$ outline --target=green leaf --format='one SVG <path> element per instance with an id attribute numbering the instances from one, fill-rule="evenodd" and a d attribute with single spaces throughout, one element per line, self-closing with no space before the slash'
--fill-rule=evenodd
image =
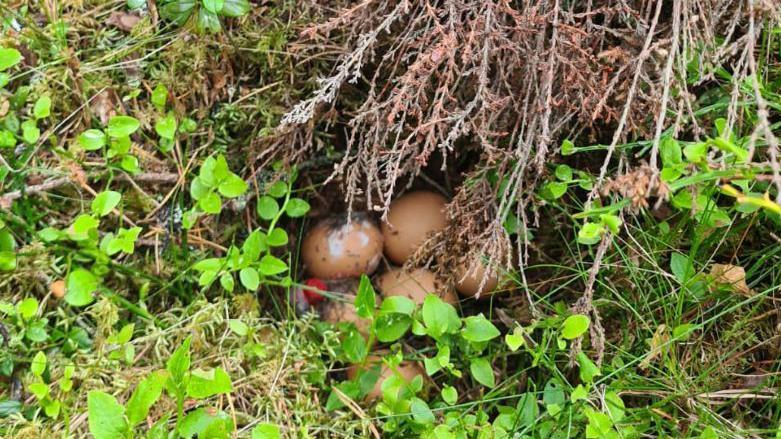
<path id="1" fill-rule="evenodd" d="M 559 182 L 548 182 L 543 186 L 542 193 L 544 197 L 554 200 L 560 198 L 565 194 L 568 187 L 567 183 Z"/>
<path id="2" fill-rule="evenodd" d="M 374 328 L 378 340 L 384 343 L 394 342 L 404 336 L 412 324 L 412 318 L 408 315 L 396 313 L 386 313 L 388 314 L 383 314 L 378 317 Z"/>
<path id="3" fill-rule="evenodd" d="M 233 292 L 235 285 L 235 281 L 231 273 L 226 272 L 221 275 L 220 276 L 220 284 L 225 290 L 229 292 Z"/>
<path id="4" fill-rule="evenodd" d="M 220 13 L 224 5 L 225 0 L 202 0 L 204 7 L 208 10 L 214 13 Z"/>
<path id="5" fill-rule="evenodd" d="M 360 317 L 367 319 L 372 319 L 373 317 L 376 306 L 376 294 L 374 289 L 368 276 L 362 274 L 355 301 L 356 314 Z"/>
<path id="6" fill-rule="evenodd" d="M 516 326 L 513 332 L 505 334 L 505 341 L 511 351 L 515 352 L 522 346 L 525 344 L 525 340 L 522 328 Z"/>
<path id="7" fill-rule="evenodd" d="M 91 204 L 91 208 L 92 212 L 101 217 L 109 214 L 119 203 L 121 199 L 121 195 L 119 192 L 107 190 L 109 191 L 104 191 L 96 195 Z"/>
<path id="8" fill-rule="evenodd" d="M 116 138 L 120 138 L 129 136 L 139 129 L 140 123 L 138 120 L 130 116 L 118 115 L 110 118 L 108 123 L 107 134 L 111 137 Z"/>
<path id="9" fill-rule="evenodd" d="M 410 298 L 403 296 L 391 296 L 384 298 L 380 306 L 380 314 L 387 314 L 396 313 L 411 316 L 415 309 L 416 305 Z"/>
<path id="10" fill-rule="evenodd" d="M 210 193 L 211 187 L 205 184 L 200 177 L 196 177 L 191 181 L 190 188 L 190 195 L 194 200 L 199 201 Z"/>
<path id="11" fill-rule="evenodd" d="M 342 349 L 347 360 L 351 363 L 361 363 L 366 357 L 368 353 L 368 348 L 365 340 L 359 331 L 353 328 L 350 328 L 341 344 Z"/>
<path id="12" fill-rule="evenodd" d="M 211 214 L 216 214 L 220 213 L 221 209 L 222 201 L 220 197 L 217 193 L 210 191 L 199 200 L 198 201 L 198 206 L 205 212 Z"/>
<path id="13" fill-rule="evenodd" d="M 51 100 L 49 96 L 44 95 L 38 98 L 35 103 L 33 109 L 33 116 L 37 119 L 42 119 L 48 117 L 50 114 L 51 104 Z"/>
<path id="14" fill-rule="evenodd" d="M 162 112 L 165 108 L 168 98 L 169 93 L 167 88 L 162 84 L 158 84 L 152 92 L 151 97 L 151 101 L 158 111 Z"/>
<path id="15" fill-rule="evenodd" d="M 445 385 L 441 391 L 441 395 L 443 400 L 449 405 L 455 405 L 458 399 L 458 394 L 457 390 L 453 387 L 449 385 Z"/>
<path id="16" fill-rule="evenodd" d="M 579 366 L 579 376 L 581 380 L 586 383 L 593 383 L 595 376 L 601 376 L 601 372 L 599 368 L 588 357 L 585 353 L 581 352 L 577 355 L 577 359 Z"/>
<path id="17" fill-rule="evenodd" d="M 691 334 L 697 329 L 697 325 L 689 323 L 681 324 L 676 326 L 673 330 L 673 338 L 678 341 L 684 341 L 688 339 Z"/>
<path id="18" fill-rule="evenodd" d="M 688 160 L 693 163 L 698 163 L 703 161 L 706 159 L 708 151 L 708 144 L 705 142 L 696 142 L 698 143 L 689 144 L 684 148 L 683 153 Z"/>
<path id="19" fill-rule="evenodd" d="M 486 358 L 473 358 L 470 364 L 470 372 L 477 382 L 487 387 L 492 388 L 495 386 L 495 379 L 491 364 Z"/>
<path id="20" fill-rule="evenodd" d="M 600 219 L 603 224 L 608 227 L 608 228 L 612 233 L 617 234 L 620 232 L 620 228 L 622 221 L 618 216 L 611 214 L 601 214 Z"/>
<path id="21" fill-rule="evenodd" d="M 32 360 L 30 367 L 31 372 L 36 376 L 41 377 L 46 369 L 47 359 L 46 355 L 42 351 L 38 351 Z"/>
<path id="22" fill-rule="evenodd" d="M 280 439 L 281 435 L 280 428 L 276 425 L 268 423 L 261 423 L 254 427 L 251 433 L 251 439 Z"/>
<path id="23" fill-rule="evenodd" d="M 276 200 L 270 196 L 264 195 L 258 199 L 257 206 L 257 212 L 260 217 L 265 220 L 271 220 L 276 217 L 279 211 L 279 206 Z"/>
<path id="24" fill-rule="evenodd" d="M 230 319 L 228 322 L 230 330 L 238 335 L 243 337 L 247 335 L 249 331 L 249 326 L 245 323 L 240 320 L 236 319 Z"/>
<path id="25" fill-rule="evenodd" d="M 240 281 L 243 286 L 247 289 L 251 291 L 257 290 L 260 284 L 260 277 L 257 270 L 251 267 L 246 267 L 241 270 L 239 274 Z"/>
<path id="26" fill-rule="evenodd" d="M 221 15 L 228 17 L 239 17 L 244 15 L 248 13 L 250 9 L 250 4 L 248 0 L 224 0 L 224 4 L 221 11 Z"/>
<path id="27" fill-rule="evenodd" d="M 166 116 L 158 120 L 155 125 L 155 129 L 157 134 L 162 138 L 172 140 L 175 138 L 177 127 L 177 122 L 175 116 L 172 112 L 168 112 Z"/>
<path id="28" fill-rule="evenodd" d="M 0 48 L 0 72 L 7 70 L 12 67 L 19 63 L 22 59 L 22 55 L 18 50 L 11 48 Z"/>
<path id="29" fill-rule="evenodd" d="M 16 307 L 16 311 L 19 316 L 25 321 L 29 320 L 37 314 L 39 304 L 38 300 L 32 297 L 28 297 L 17 303 Z"/>
<path id="30" fill-rule="evenodd" d="M 465 325 L 461 332 L 462 337 L 466 340 L 473 342 L 483 342 L 491 340 L 499 336 L 500 334 L 499 330 L 481 314 L 474 316 L 470 316 L 465 319 Z"/>
<path id="31" fill-rule="evenodd" d="M 151 407 L 157 402 L 161 395 L 166 380 L 168 376 L 165 371 L 158 371 L 151 374 L 139 383 L 127 403 L 127 417 L 131 428 L 145 420 Z"/>
<path id="32" fill-rule="evenodd" d="M 671 263 L 670 261 L 671 270 L 675 277 L 682 285 L 694 276 L 695 270 L 691 260 L 688 256 L 676 252 L 671 254 Z"/>
<path id="33" fill-rule="evenodd" d="M 673 167 L 682 163 L 682 151 L 678 141 L 669 136 L 664 136 L 661 140 L 659 148 L 660 156 L 664 167 Z"/>
<path id="34" fill-rule="evenodd" d="M 82 268 L 76 268 L 69 273 L 66 282 L 66 292 L 64 299 L 70 306 L 81 307 L 90 304 L 94 300 L 93 293 L 98 289 L 98 280 L 92 272 Z"/>
<path id="35" fill-rule="evenodd" d="M 22 137 L 25 142 L 31 145 L 36 143 L 40 138 L 40 129 L 36 126 L 36 121 L 31 119 L 25 121 L 21 124 L 22 132 Z"/>
<path id="36" fill-rule="evenodd" d="M 214 414 L 202 407 L 189 412 L 180 422 L 177 431 L 180 436 L 188 439 L 194 436 L 205 439 L 230 439 L 230 433 L 234 428 L 233 423 L 230 416 L 221 411 Z"/>
<path id="37" fill-rule="evenodd" d="M 456 331 L 460 328 L 461 322 L 455 309 L 452 305 L 446 303 L 440 298 L 433 294 L 428 294 L 424 300 L 422 310 L 423 322 L 426 327 L 428 335 L 436 339 L 447 333 L 452 333 Z"/>
<path id="38" fill-rule="evenodd" d="M 134 156 L 130 155 L 124 155 L 120 162 L 120 167 L 131 174 L 135 174 L 140 172 L 138 159 Z"/>
<path id="39" fill-rule="evenodd" d="M 561 147 L 561 154 L 565 156 L 571 155 L 575 153 L 576 152 L 574 143 L 571 141 L 567 139 L 566 139 L 562 142 Z"/>
<path id="40" fill-rule="evenodd" d="M 565 164 L 560 164 L 555 169 L 555 176 L 563 182 L 570 182 L 573 178 L 573 171 L 569 166 Z"/>
<path id="41" fill-rule="evenodd" d="M 275 198 L 282 198 L 287 194 L 288 190 L 288 185 L 283 181 L 276 181 L 266 189 L 267 194 Z"/>
<path id="42" fill-rule="evenodd" d="M 257 261 L 260 256 L 260 254 L 268 249 L 266 234 L 260 230 L 255 230 L 246 239 L 242 246 L 242 251 L 246 258 L 252 262 Z"/>
<path id="43" fill-rule="evenodd" d="M 218 394 L 229 393 L 232 391 L 232 384 L 229 376 L 222 368 L 216 368 L 209 371 L 204 371 L 197 369 L 192 371 L 187 388 L 187 395 L 192 398 L 197 399 L 204 399 Z"/>
<path id="44" fill-rule="evenodd" d="M 159 6 L 159 12 L 161 17 L 167 20 L 173 21 L 176 24 L 181 26 L 187 21 L 192 13 L 196 3 L 195 0 L 187 0 L 185 1 L 176 1 L 168 2 L 161 6 Z"/>
<path id="45" fill-rule="evenodd" d="M 590 320 L 586 315 L 575 314 L 577 315 L 572 315 L 566 318 L 563 323 L 561 329 L 561 337 L 570 340 L 580 337 L 588 330 L 590 324 Z"/>
<path id="46" fill-rule="evenodd" d="M 277 227 L 270 231 L 267 237 L 267 244 L 272 247 L 279 247 L 288 244 L 289 239 L 287 233 L 284 229 Z"/>
<path id="47" fill-rule="evenodd" d="M 581 228 L 578 233 L 578 242 L 585 245 L 592 245 L 600 242 L 602 235 L 606 231 L 603 225 L 598 223 L 586 222 Z"/>
<path id="48" fill-rule="evenodd" d="M 113 396 L 101 391 L 91 391 L 88 395 L 88 420 L 89 430 L 95 439 L 117 439 L 125 437 L 128 430 L 128 426 L 124 416 L 125 411 L 123 406 L 119 404 Z"/>
<path id="49" fill-rule="evenodd" d="M 310 206 L 308 202 L 302 199 L 298 198 L 291 198 L 288 202 L 285 208 L 285 211 L 288 216 L 292 218 L 302 217 L 310 210 Z"/>
<path id="50" fill-rule="evenodd" d="M 191 361 L 190 356 L 190 352 L 191 336 L 188 336 L 180 347 L 176 349 L 176 350 L 166 362 L 166 369 L 170 374 L 169 379 L 178 386 L 183 384 L 185 375 L 189 370 Z"/>
<path id="51" fill-rule="evenodd" d="M 265 276 L 270 276 L 274 275 L 279 274 L 288 270 L 288 267 L 286 263 L 280 259 L 274 256 L 267 254 L 260 259 L 259 266 L 259 272 Z"/>
<path id="52" fill-rule="evenodd" d="M 230 174 L 227 178 L 220 183 L 218 187 L 220 194 L 228 198 L 234 198 L 239 196 L 243 194 L 249 188 L 246 182 L 235 174 Z"/>
<path id="53" fill-rule="evenodd" d="M 221 29 L 219 18 L 216 13 L 212 12 L 205 8 L 201 8 L 198 12 L 196 26 L 199 31 L 205 31 L 211 33 L 215 33 L 220 31 Z"/>
<path id="54" fill-rule="evenodd" d="M 570 396 L 571 401 L 574 403 L 581 400 L 588 400 L 588 392 L 584 386 L 579 384 L 571 393 Z"/>
<path id="55" fill-rule="evenodd" d="M 435 420 L 434 414 L 433 413 L 426 402 L 421 399 L 417 397 L 413 397 L 410 401 L 410 411 L 414 420 L 418 423 L 426 425 L 433 424 Z"/>
<path id="56" fill-rule="evenodd" d="M 79 144 L 84 150 L 89 151 L 101 149 L 107 142 L 106 136 L 103 131 L 95 129 L 92 129 L 85 131 L 79 135 L 78 140 Z"/>
<path id="57" fill-rule="evenodd" d="M 12 148 L 17 145 L 17 140 L 15 136 L 11 131 L 0 129 L 0 148 Z"/>
<path id="58" fill-rule="evenodd" d="M 609 391 L 605 393 L 604 399 L 607 410 L 610 417 L 614 424 L 617 424 L 623 420 L 625 413 L 625 407 L 624 403 L 619 395 L 612 391 Z"/>

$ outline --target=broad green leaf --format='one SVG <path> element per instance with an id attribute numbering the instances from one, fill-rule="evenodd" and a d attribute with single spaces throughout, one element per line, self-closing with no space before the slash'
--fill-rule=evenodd
<path id="1" fill-rule="evenodd" d="M 395 295 L 384 298 L 380 306 L 380 310 L 381 314 L 387 314 L 396 313 L 411 316 L 414 311 L 416 306 L 415 302 L 408 298 L 409 297 Z"/>
<path id="2" fill-rule="evenodd" d="M 221 31 L 221 25 L 217 14 L 205 8 L 201 8 L 198 12 L 198 18 L 197 16 L 196 26 L 199 31 L 205 31 L 211 33 L 215 33 Z"/>
<path id="3" fill-rule="evenodd" d="M 567 183 L 561 182 L 549 182 L 543 186 L 543 196 L 554 200 L 562 197 L 566 193 L 567 187 Z"/>
<path id="4" fill-rule="evenodd" d="M 41 133 L 39 128 L 37 126 L 35 120 L 32 119 L 24 121 L 21 125 L 22 131 L 22 137 L 25 142 L 31 145 L 36 143 L 40 138 Z"/>
<path id="5" fill-rule="evenodd" d="M 85 150 L 89 151 L 101 149 L 107 142 L 106 136 L 103 131 L 95 129 L 90 129 L 80 134 L 78 138 L 79 145 Z"/>
<path id="6" fill-rule="evenodd" d="M 683 284 L 693 277 L 695 273 L 694 267 L 689 257 L 675 251 L 671 256 L 671 260 L 670 264 L 671 270 L 677 280 Z"/>
<path id="7" fill-rule="evenodd" d="M 368 348 L 365 340 L 359 331 L 353 328 L 349 330 L 341 344 L 342 349 L 347 360 L 351 363 L 360 363 L 365 359 L 368 352 Z"/>
<path id="8" fill-rule="evenodd" d="M 151 101 L 158 111 L 162 112 L 165 108 L 168 98 L 169 93 L 167 88 L 162 84 L 158 84 L 153 90 L 151 96 Z"/>
<path id="9" fill-rule="evenodd" d="M 29 320 L 37 314 L 39 304 L 38 300 L 32 297 L 28 297 L 17 303 L 16 307 L 16 311 L 19 316 L 25 321 Z"/>
<path id="10" fill-rule="evenodd" d="M 246 182 L 235 174 L 231 174 L 221 182 L 218 187 L 220 194 L 228 198 L 234 198 L 239 196 L 245 193 L 248 188 L 248 186 Z"/>
<path id="11" fill-rule="evenodd" d="M 579 366 L 579 376 L 581 380 L 586 383 L 593 383 L 595 376 L 601 376 L 601 372 L 598 366 L 590 360 L 586 354 L 581 352 L 577 355 L 577 359 Z"/>
<path id="12" fill-rule="evenodd" d="M 89 430 L 95 439 L 117 439 L 125 437 L 128 427 L 124 416 L 125 410 L 123 406 L 119 404 L 113 396 L 101 391 L 91 391 L 88 395 L 88 420 Z"/>
<path id="13" fill-rule="evenodd" d="M 507 333 L 505 336 L 505 343 L 507 344 L 511 351 L 515 352 L 522 346 L 525 344 L 525 340 L 522 328 L 516 327 L 512 333 Z"/>
<path id="14" fill-rule="evenodd" d="M 169 379 L 178 386 L 182 386 L 185 375 L 189 370 L 191 361 L 190 352 L 191 336 L 188 336 L 180 347 L 176 349 L 166 363 L 166 369 L 170 374 Z"/>
<path id="15" fill-rule="evenodd" d="M 577 338 L 583 335 L 588 329 L 590 324 L 590 320 L 586 315 L 575 314 L 577 315 L 572 315 L 566 318 L 563 323 L 561 329 L 561 337 L 569 340 Z"/>
<path id="16" fill-rule="evenodd" d="M 184 438 L 191 438 L 195 436 L 205 439 L 230 439 L 234 426 L 231 417 L 224 412 L 219 411 L 215 414 L 211 411 L 204 408 L 198 408 L 188 413 L 183 420 L 179 423 L 177 432 Z"/>
<path id="17" fill-rule="evenodd" d="M 211 214 L 216 214 L 220 213 L 221 209 L 222 201 L 220 197 L 217 193 L 210 191 L 199 200 L 198 201 L 198 206 L 205 212 Z"/>
<path id="18" fill-rule="evenodd" d="M 257 212 L 260 217 L 265 220 L 271 220 L 276 217 L 279 211 L 279 206 L 276 200 L 270 196 L 264 195 L 258 199 L 257 206 Z"/>
<path id="19" fill-rule="evenodd" d="M 268 234 L 267 239 L 267 244 L 272 247 L 279 247 L 288 244 L 289 239 L 286 231 L 280 227 L 276 227 Z"/>
<path id="20" fill-rule="evenodd" d="M 575 146 L 572 141 L 566 139 L 562 142 L 561 147 L 561 154 L 565 156 L 571 155 L 575 153 L 576 152 L 575 147 Z"/>
<path id="21" fill-rule="evenodd" d="M 33 109 L 33 116 L 37 119 L 42 119 L 48 117 L 50 114 L 51 104 L 51 100 L 49 96 L 44 95 L 38 98 L 35 103 Z"/>
<path id="22" fill-rule="evenodd" d="M 134 156 L 130 155 L 124 155 L 120 162 L 120 167 L 124 170 L 131 174 L 135 174 L 140 171 L 138 159 Z"/>
<path id="23" fill-rule="evenodd" d="M 623 420 L 625 413 L 625 406 L 623 401 L 620 396 L 616 393 L 612 391 L 605 392 L 604 398 L 606 407 L 609 415 L 614 424 L 617 424 Z"/>
<path id="24" fill-rule="evenodd" d="M 19 63 L 22 59 L 21 53 L 17 50 L 13 48 L 0 48 L 0 72 L 7 70 L 12 67 Z"/>
<path id="25" fill-rule="evenodd" d="M 288 216 L 292 218 L 302 217 L 310 210 L 310 206 L 308 202 L 302 199 L 298 198 L 291 198 L 288 202 L 285 208 L 285 211 Z"/>
<path id="26" fill-rule="evenodd" d="M 64 299 L 69 305 L 77 307 L 86 306 L 94 301 L 93 294 L 98 288 L 98 279 L 93 273 L 83 268 L 76 268 L 69 273 L 66 282 L 66 292 Z"/>
<path id="27" fill-rule="evenodd" d="M 373 318 L 375 307 L 376 309 L 376 294 L 374 289 L 368 276 L 362 274 L 355 301 L 356 314 L 360 317 L 367 319 Z"/>
<path id="28" fill-rule="evenodd" d="M 491 388 L 495 386 L 495 379 L 491 364 L 486 358 L 473 358 L 470 364 L 470 371 L 475 380 L 487 387 Z"/>
<path id="29" fill-rule="evenodd" d="M 236 319 L 230 319 L 228 322 L 230 330 L 238 335 L 243 337 L 247 335 L 249 331 L 249 326 L 245 323 L 240 320 Z"/>
<path id="30" fill-rule="evenodd" d="M 470 316 L 465 319 L 465 325 L 461 332 L 462 337 L 467 340 L 473 342 L 483 342 L 491 340 L 499 336 L 500 334 L 499 330 L 481 314 L 474 316 Z"/>
<path id="31" fill-rule="evenodd" d="M 139 129 L 140 123 L 138 120 L 130 116 L 118 115 L 119 116 L 114 116 L 109 119 L 107 130 L 107 134 L 111 137 L 120 138 L 129 136 Z"/>
<path id="32" fill-rule="evenodd" d="M 225 290 L 229 292 L 233 292 L 235 285 L 235 281 L 231 273 L 226 272 L 220 275 L 220 284 Z"/>
<path id="33" fill-rule="evenodd" d="M 389 343 L 397 340 L 404 336 L 412 324 L 412 320 L 410 316 L 398 313 L 388 313 L 378 316 L 374 329 L 378 340 L 384 343 Z"/>
<path id="34" fill-rule="evenodd" d="M 162 138 L 172 140 L 175 138 L 177 127 L 177 122 L 175 116 L 172 112 L 168 112 L 165 117 L 158 120 L 155 125 L 155 130 L 158 135 Z"/>
<path id="35" fill-rule="evenodd" d="M 440 298 L 433 294 L 428 294 L 424 300 L 422 309 L 423 323 L 425 324 L 428 335 L 436 339 L 447 333 L 452 333 L 456 331 L 460 328 L 461 322 L 455 309 L 452 305 L 446 303 Z"/>
<path id="36" fill-rule="evenodd" d="M 31 361 L 30 368 L 31 371 L 34 375 L 39 377 L 42 376 L 46 368 L 47 358 L 43 351 L 38 351 Z"/>
<path id="37" fill-rule="evenodd" d="M 202 0 L 204 7 L 208 10 L 214 13 L 220 13 L 224 5 L 225 0 Z"/>
<path id="38" fill-rule="evenodd" d="M 260 230 L 255 230 L 246 239 L 242 246 L 242 251 L 246 258 L 251 261 L 257 261 L 260 256 L 260 254 L 268 249 L 266 234 Z"/>
<path id="39" fill-rule="evenodd" d="M 239 17 L 244 15 L 248 13 L 250 9 L 250 4 L 248 0 L 224 0 L 224 4 L 221 11 L 221 15 L 228 17 Z"/>
<path id="40" fill-rule="evenodd" d="M 108 215 L 119 203 L 121 199 L 121 195 L 119 192 L 108 190 L 109 191 L 104 191 L 96 195 L 91 204 L 91 210 L 97 215 L 102 217 Z"/>
<path id="41" fill-rule="evenodd" d="M 218 394 L 229 393 L 232 391 L 232 384 L 229 376 L 222 368 L 216 368 L 208 371 L 205 371 L 197 369 L 192 371 L 187 388 L 187 395 L 192 398 L 197 399 L 204 399 Z"/>
<path id="42" fill-rule="evenodd" d="M 280 198 L 284 197 L 287 193 L 288 189 L 288 185 L 283 181 L 277 181 L 272 184 L 266 189 L 267 194 L 275 198 Z"/>
<path id="43" fill-rule="evenodd" d="M 280 259 L 274 256 L 267 254 L 260 259 L 259 266 L 259 272 L 265 276 L 270 276 L 274 275 L 279 274 L 288 270 L 288 267 L 286 263 Z"/>
<path id="44" fill-rule="evenodd" d="M 706 158 L 708 151 L 708 144 L 704 142 L 696 142 L 698 143 L 689 144 L 683 149 L 683 153 L 688 160 L 693 163 L 697 163 L 702 162 Z"/>
<path id="45" fill-rule="evenodd" d="M 457 390 L 453 387 L 449 385 L 444 385 L 446 386 L 442 388 L 441 393 L 442 399 L 449 405 L 455 405 L 458 399 L 458 394 Z"/>
<path id="46" fill-rule="evenodd" d="M 560 164 L 555 169 L 555 175 L 560 181 L 565 182 L 570 182 L 573 178 L 573 171 L 569 166 L 565 164 Z"/>
<path id="47" fill-rule="evenodd" d="M 570 400 L 574 403 L 581 400 L 588 400 L 588 392 L 583 385 L 579 384 L 570 394 Z"/>
<path id="48" fill-rule="evenodd" d="M 585 245 L 592 245 L 601 241 L 602 235 L 605 231 L 604 225 L 598 223 L 586 222 L 580 229 L 578 233 L 578 242 Z"/>
<path id="49" fill-rule="evenodd" d="M 190 195 L 194 200 L 199 201 L 206 196 L 211 192 L 211 187 L 205 184 L 201 178 L 202 177 L 196 177 L 191 181 L 190 188 Z"/>
<path id="50" fill-rule="evenodd" d="M 682 163 L 682 151 L 678 141 L 669 136 L 664 136 L 661 140 L 659 147 L 660 156 L 664 167 L 673 167 Z"/>
<path id="51" fill-rule="evenodd" d="M 429 425 L 434 423 L 435 418 L 433 413 L 426 402 L 421 399 L 417 397 L 413 397 L 410 401 L 410 411 L 414 420 L 420 424 Z"/>
<path id="52" fill-rule="evenodd" d="M 166 380 L 169 375 L 164 371 L 158 371 L 152 373 L 140 382 L 137 386 L 127 403 L 127 416 L 130 426 L 132 427 L 145 420 L 151 407 L 155 404 L 160 397 Z"/>
<path id="53" fill-rule="evenodd" d="M 256 291 L 260 284 L 260 277 L 257 270 L 251 267 L 246 267 L 241 270 L 239 274 L 240 281 L 245 288 L 251 291 Z"/>

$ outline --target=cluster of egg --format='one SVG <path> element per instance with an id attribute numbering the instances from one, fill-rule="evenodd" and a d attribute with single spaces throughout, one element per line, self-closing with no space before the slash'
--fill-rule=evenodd
<path id="1" fill-rule="evenodd" d="M 402 196 L 391 203 L 387 219 L 379 228 L 369 215 L 364 213 L 355 213 L 349 222 L 344 218 L 326 218 L 315 224 L 304 238 L 302 246 L 302 260 L 309 275 L 329 283 L 328 289 L 354 294 L 357 282 L 351 280 L 364 274 L 372 275 L 378 267 L 384 253 L 388 260 L 400 266 L 404 264 L 432 234 L 444 229 L 446 225 L 446 198 L 436 193 L 425 191 L 415 191 Z M 439 281 L 434 273 L 426 269 L 420 268 L 408 272 L 399 267 L 393 267 L 377 277 L 374 284 L 383 296 L 404 295 L 420 305 L 428 293 L 438 294 L 446 302 L 454 304 L 458 301 L 457 294 Z M 346 301 L 329 301 L 323 304 L 320 311 L 322 318 L 333 323 L 344 321 L 354 322 L 359 330 L 366 335 L 369 329 L 367 321 L 358 318 L 349 297 Z M 465 266 L 456 276 L 456 290 L 465 296 L 473 296 L 478 293 L 485 271 L 480 269 L 467 274 Z M 405 376 L 417 374 L 419 367 L 412 363 L 404 362 L 397 370 Z M 378 396 L 380 383 L 393 372 L 383 367 L 376 387 L 369 396 Z M 485 294 L 496 288 L 498 279 L 492 275 L 481 288 Z M 347 374 L 352 376 L 358 372 L 352 367 Z"/>

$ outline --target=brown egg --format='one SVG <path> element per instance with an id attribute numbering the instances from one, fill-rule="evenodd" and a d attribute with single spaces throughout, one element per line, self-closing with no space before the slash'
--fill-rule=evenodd
<path id="1" fill-rule="evenodd" d="M 497 275 L 493 270 L 488 274 L 488 278 L 483 286 L 481 291 L 480 287 L 487 269 L 483 262 L 478 262 L 478 268 L 462 265 L 458 267 L 456 275 L 456 288 L 458 292 L 465 296 L 470 297 L 475 296 L 480 291 L 480 297 L 488 297 L 497 287 L 499 280 Z"/>
<path id="2" fill-rule="evenodd" d="M 350 322 L 354 323 L 359 332 L 367 338 L 371 327 L 371 321 L 360 317 L 356 313 L 353 303 L 355 297 L 345 297 L 350 302 L 333 301 L 329 301 L 321 307 L 321 316 L 322 320 L 333 324 L 337 324 L 343 322 Z"/>
<path id="3" fill-rule="evenodd" d="M 307 270 L 312 276 L 323 279 L 331 279 L 357 277 L 364 273 L 371 274 L 376 268 L 382 256 L 383 237 L 379 229 L 366 214 L 356 213 L 349 224 L 342 218 L 329 218 L 322 220 L 309 230 L 303 241 L 302 248 L 302 258 Z"/>
<path id="4" fill-rule="evenodd" d="M 436 294 L 446 302 L 454 305 L 459 299 L 452 290 L 446 288 L 438 282 L 436 276 L 430 271 L 426 269 L 416 269 L 408 273 L 400 268 L 394 268 L 380 276 L 377 280 L 377 286 L 384 296 L 404 296 L 409 298 L 418 304 L 422 304 L 428 293 Z"/>
<path id="5" fill-rule="evenodd" d="M 60 279 L 55 281 L 51 283 L 49 287 L 52 294 L 56 299 L 61 299 L 65 296 L 66 292 L 66 285 L 64 281 Z"/>
<path id="6" fill-rule="evenodd" d="M 383 235 L 385 239 L 385 253 L 390 260 L 401 265 L 422 245 L 430 234 L 442 230 L 446 225 L 446 215 L 445 208 L 447 201 L 443 196 L 433 192 L 425 191 L 416 191 L 404 195 L 392 202 L 388 214 L 387 221 L 381 224 Z"/>
<path id="7" fill-rule="evenodd" d="M 374 364 L 380 364 L 381 369 L 380 374 L 374 386 L 365 398 L 368 400 L 382 398 L 382 383 L 388 378 L 397 372 L 401 375 L 405 382 L 409 383 L 418 375 L 425 377 L 424 372 L 416 362 L 410 361 L 404 361 L 394 370 L 389 368 L 382 362 L 381 357 L 374 355 L 370 355 L 366 363 L 362 367 L 357 365 L 352 365 L 347 368 L 346 372 L 349 379 L 354 379 L 358 374 L 362 370 L 371 368 Z"/>

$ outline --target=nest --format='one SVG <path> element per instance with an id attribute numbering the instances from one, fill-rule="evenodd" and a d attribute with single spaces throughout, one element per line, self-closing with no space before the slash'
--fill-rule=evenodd
<path id="1" fill-rule="evenodd" d="M 364 204 L 367 209 L 386 213 L 392 198 L 419 178 L 435 155 L 442 170 L 459 159 L 474 157 L 452 199 L 451 229 L 430 242 L 430 250 L 442 253 L 457 247 L 468 249 L 465 260 L 482 257 L 511 268 L 514 240 L 522 267 L 527 243 L 523 232 L 515 240 L 501 225 L 511 213 L 528 226 L 537 226 L 533 193 L 561 139 L 605 140 L 609 145 L 592 198 L 600 193 L 616 145 L 630 138 L 654 138 L 648 165 L 653 173 L 658 169 L 657 153 L 662 131 L 671 127 L 676 136 L 687 126 L 691 136 L 699 136 L 689 90 L 713 79 L 713 72 L 723 66 L 735 74 L 736 84 L 754 72 L 754 43 L 761 29 L 780 16 L 772 1 L 698 0 L 683 2 L 608 0 L 587 2 L 483 0 L 366 0 L 335 12 L 331 19 L 303 31 L 301 40 L 345 48 L 331 75 L 320 79 L 317 91 L 287 112 L 275 136 L 271 136 L 258 160 L 285 157 L 294 163 L 324 148 L 309 135 L 318 121 L 340 121 L 345 130 L 344 152 L 327 180 L 340 182 L 347 205 Z M 504 184 L 471 184 L 491 170 L 504 179 Z"/>

